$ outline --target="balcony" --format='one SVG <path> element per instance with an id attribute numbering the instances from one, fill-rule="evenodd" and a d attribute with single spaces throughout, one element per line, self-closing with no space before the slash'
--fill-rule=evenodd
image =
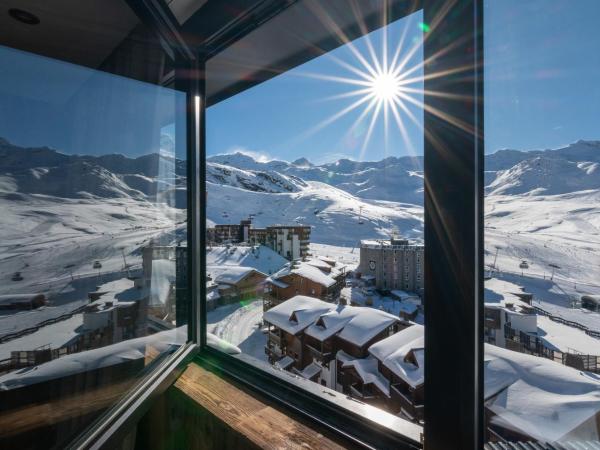
<path id="1" fill-rule="evenodd" d="M 394 408 L 401 410 L 414 421 L 417 422 L 423 420 L 424 405 L 414 403 L 412 399 L 412 393 L 406 392 L 406 388 L 400 384 L 392 384 L 390 390 L 392 404 Z"/>

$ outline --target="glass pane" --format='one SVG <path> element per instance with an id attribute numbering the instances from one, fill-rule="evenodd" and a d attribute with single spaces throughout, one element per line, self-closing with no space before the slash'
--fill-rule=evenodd
<path id="1" fill-rule="evenodd" d="M 486 440 L 496 442 L 534 441 L 551 444 L 562 443 L 568 448 L 596 448 L 600 443 L 600 269 L 598 219 L 600 143 L 599 139 L 600 93 L 598 78 L 600 71 L 600 37 L 597 32 L 596 19 L 600 13 L 600 4 L 594 0 L 489 1 L 485 1 L 485 178 L 485 381 Z"/>
<path id="2" fill-rule="evenodd" d="M 419 11 L 343 45 L 208 109 L 207 114 L 207 303 L 209 340 L 230 353 L 249 355 L 265 369 L 274 368 L 333 390 L 415 423 L 423 423 L 423 202 L 422 15 Z"/>
<path id="3" fill-rule="evenodd" d="M 1 21 L 0 72 L 0 317 L 0 448 L 62 448 L 112 404 L 116 403 L 133 383 L 187 339 L 186 323 L 176 320 L 176 305 L 181 281 L 185 279 L 177 259 L 185 256 L 186 230 L 186 188 L 184 94 L 159 85 L 171 63 L 127 7 L 111 0 L 96 12 L 93 6 L 74 6 L 70 13 L 81 19 L 76 29 L 60 25 L 61 8 L 49 10 L 33 2 L 21 2 L 19 6 L 39 16 L 39 24 L 29 25 L 8 16 Z"/>

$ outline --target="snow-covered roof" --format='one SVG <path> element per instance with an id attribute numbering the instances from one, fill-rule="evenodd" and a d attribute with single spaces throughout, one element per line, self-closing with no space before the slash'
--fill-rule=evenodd
<path id="1" fill-rule="evenodd" d="M 538 315 L 537 319 L 538 335 L 542 341 L 544 341 L 548 347 L 558 350 L 564 353 L 576 353 L 600 356 L 600 340 L 595 338 L 576 328 L 553 321 L 547 316 Z"/>
<path id="2" fill-rule="evenodd" d="M 338 305 L 337 307 L 319 316 L 314 323 L 309 326 L 305 331 L 306 334 L 320 341 L 323 341 L 329 338 L 341 330 L 359 313 L 358 308 L 349 306 Z"/>
<path id="3" fill-rule="evenodd" d="M 376 309 L 358 307 L 342 305 L 337 305 L 337 307 L 321 315 L 306 329 L 305 333 L 321 341 L 325 340 L 337 333 L 339 337 L 358 346 L 362 346 L 375 336 L 399 319 L 392 315 Z"/>
<path id="4" fill-rule="evenodd" d="M 289 287 L 289 285 L 279 280 L 275 279 L 271 278 L 273 277 L 268 277 L 266 281 L 278 287 L 283 289 Z"/>
<path id="5" fill-rule="evenodd" d="M 507 304 L 511 306 L 510 313 L 515 314 L 533 314 L 531 306 L 525 302 L 516 294 L 519 293 L 523 293 L 523 288 L 513 283 L 495 278 L 485 280 L 484 288 L 484 298 L 485 306 L 495 308 L 507 309 Z"/>
<path id="6" fill-rule="evenodd" d="M 319 258 L 310 258 L 305 261 L 304 262 L 309 265 L 315 267 L 328 271 L 332 269 L 332 266 Z"/>
<path id="7" fill-rule="evenodd" d="M 389 369 L 395 374 L 411 386 L 416 387 L 423 383 L 424 379 L 424 327 L 418 324 L 414 324 L 385 339 L 378 342 L 369 347 L 369 353 L 379 360 Z M 417 364 L 406 360 L 408 355 L 412 351 Z"/>
<path id="8" fill-rule="evenodd" d="M 146 345 L 150 345 L 159 351 L 165 351 L 172 347 L 185 343 L 187 336 L 186 326 L 158 333 L 148 336 L 129 340 L 96 349 L 90 350 L 68 355 L 33 367 L 13 372 L 0 376 L 0 391 L 13 389 L 53 379 L 114 365 L 128 361 L 145 358 Z"/>
<path id="9" fill-rule="evenodd" d="M 254 268 L 258 271 L 269 275 L 278 271 L 284 267 L 289 261 L 270 248 L 262 245 L 256 246 L 240 246 L 216 246 L 207 250 L 206 255 L 207 266 L 241 266 Z"/>
<path id="10" fill-rule="evenodd" d="M 357 287 L 344 287 L 341 292 L 341 296 L 346 299 L 349 303 L 384 311 L 393 315 L 399 317 L 401 311 L 411 314 L 415 311 L 417 302 L 412 300 L 400 301 L 391 297 L 381 296 L 375 293 L 368 296 L 364 295 L 361 288 Z M 366 301 L 370 298 L 370 304 Z"/>
<path id="11" fill-rule="evenodd" d="M 288 266 L 282 269 L 271 277 L 271 279 L 279 279 L 292 274 L 296 274 L 312 281 L 325 287 L 330 287 L 336 283 L 335 279 L 318 268 L 311 265 L 306 262 L 298 262 L 295 268 Z"/>
<path id="12" fill-rule="evenodd" d="M 306 379 L 308 379 L 312 378 L 318 374 L 319 374 L 322 369 L 319 365 L 313 362 L 307 366 L 301 371 L 296 370 L 295 372 L 300 376 Z"/>
<path id="13" fill-rule="evenodd" d="M 544 442 L 551 442 L 568 439 L 579 439 L 583 435 L 590 439 L 598 439 L 597 416 L 600 412 L 600 379 L 597 375 L 568 367 L 547 359 L 516 352 L 487 344 L 485 345 L 484 396 L 488 408 L 497 415 L 492 418 L 492 423 L 529 435 Z M 578 427 L 577 436 L 568 436 Z"/>
<path id="14" fill-rule="evenodd" d="M 372 357 L 364 358 L 355 358 L 340 350 L 336 356 L 337 360 L 341 361 L 343 367 L 353 367 L 361 378 L 364 384 L 373 384 L 385 395 L 389 397 L 390 396 L 389 387 L 389 381 L 379 372 L 377 359 Z"/>
<path id="15" fill-rule="evenodd" d="M 4 343 L 0 344 L 0 360 L 11 358 L 11 351 L 26 351 L 46 349 L 58 349 L 67 345 L 76 339 L 79 335 L 78 328 L 82 327 L 83 323 L 83 314 L 76 314 L 69 318 L 49 325 L 41 327 L 35 332 L 8 341 Z"/>
<path id="16" fill-rule="evenodd" d="M 235 284 L 254 272 L 259 273 L 266 277 L 266 275 L 251 267 L 221 265 L 223 266 L 207 266 L 207 272 L 216 283 L 221 284 Z"/>
<path id="17" fill-rule="evenodd" d="M 291 334 L 296 334 L 303 330 L 313 323 L 320 315 L 334 309 L 335 305 L 311 297 L 299 295 L 287 300 L 265 312 L 262 318 L 267 322 L 278 327 Z"/>
<path id="18" fill-rule="evenodd" d="M 338 335 L 341 339 L 359 346 L 363 346 L 371 339 L 391 325 L 398 321 L 398 317 L 380 310 L 371 308 L 353 307 L 348 308 L 356 308 L 359 312 L 344 327 Z"/>

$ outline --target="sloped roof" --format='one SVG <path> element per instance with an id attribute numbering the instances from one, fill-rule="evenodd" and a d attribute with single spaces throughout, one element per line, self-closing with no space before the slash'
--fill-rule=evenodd
<path id="1" fill-rule="evenodd" d="M 360 347 L 398 320 L 398 317 L 376 309 L 343 305 L 338 305 L 327 312 L 322 314 L 315 319 L 315 323 L 311 324 L 306 330 L 306 334 L 315 338 L 321 341 L 325 340 L 336 334 L 341 338 Z"/>
<path id="2" fill-rule="evenodd" d="M 207 272 L 216 283 L 223 284 L 236 284 L 249 275 L 254 272 L 262 275 L 266 278 L 268 276 L 251 267 L 221 265 L 223 266 L 207 266 Z"/>
<path id="3" fill-rule="evenodd" d="M 424 326 L 415 324 L 385 339 L 382 340 L 369 347 L 369 353 L 378 359 L 389 369 L 395 374 L 411 386 L 415 387 L 423 383 L 424 379 Z M 417 362 L 416 366 L 412 361 L 406 361 L 406 357 L 412 350 Z"/>
<path id="4" fill-rule="evenodd" d="M 304 330 L 316 320 L 320 315 L 334 309 L 335 305 L 311 297 L 298 295 L 287 300 L 265 312 L 262 318 L 267 322 L 278 327 L 291 334 L 296 334 Z"/>
<path id="5" fill-rule="evenodd" d="M 335 279 L 318 268 L 311 265 L 306 262 L 298 262 L 296 267 L 287 266 L 270 277 L 270 280 L 276 280 L 282 278 L 291 274 L 295 274 L 301 276 L 310 280 L 327 288 L 335 284 L 336 280 Z"/>

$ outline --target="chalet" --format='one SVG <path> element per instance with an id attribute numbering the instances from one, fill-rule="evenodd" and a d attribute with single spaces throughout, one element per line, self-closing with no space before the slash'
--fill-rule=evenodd
<path id="1" fill-rule="evenodd" d="M 369 348 L 369 352 L 377 361 L 379 371 L 389 383 L 389 393 L 388 410 L 395 414 L 401 414 L 411 420 L 418 422 L 423 420 L 424 388 L 424 329 L 422 325 L 414 324 L 395 334 L 374 344 Z"/>
<path id="2" fill-rule="evenodd" d="M 220 305 L 231 303 L 242 300 L 261 298 L 264 289 L 264 285 L 267 275 L 251 267 L 239 266 L 224 266 L 207 266 L 207 273 L 218 286 L 218 291 L 219 297 L 217 301 Z"/>
<path id="3" fill-rule="evenodd" d="M 303 362 L 307 360 L 304 354 L 304 330 L 312 324 L 321 315 L 334 309 L 335 305 L 327 303 L 315 298 L 298 295 L 264 312 L 263 319 L 268 328 L 268 335 L 267 346 L 265 350 L 271 363 L 279 362 L 280 368 L 287 369 L 293 367 L 301 371 L 304 367 Z"/>
<path id="4" fill-rule="evenodd" d="M 266 350 L 270 361 L 283 369 L 287 369 L 303 377 L 337 390 L 374 403 L 383 395 L 389 397 L 389 391 L 385 386 L 385 380 L 377 371 L 377 361 L 364 361 L 369 355 L 368 349 L 374 343 L 389 336 L 405 326 L 397 317 L 377 309 L 335 305 L 305 296 L 296 296 L 268 310 L 263 317 L 269 328 L 268 342 Z M 372 389 L 377 389 L 377 396 L 371 393 Z"/>
<path id="5" fill-rule="evenodd" d="M 319 260 L 310 259 L 306 261 L 295 261 L 274 274 L 267 281 L 268 295 L 265 296 L 265 310 L 297 295 L 304 295 L 331 302 L 338 298 L 344 285 L 345 275 L 344 268 L 333 267 L 326 263 Z"/>

